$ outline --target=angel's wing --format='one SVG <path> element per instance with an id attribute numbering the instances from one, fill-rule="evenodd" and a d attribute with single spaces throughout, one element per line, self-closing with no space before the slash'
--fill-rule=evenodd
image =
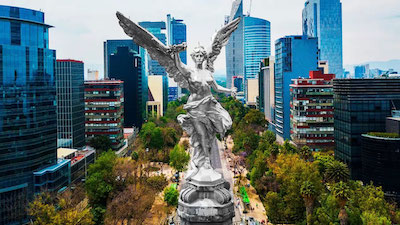
<path id="1" fill-rule="evenodd" d="M 170 77 L 174 79 L 181 87 L 186 88 L 187 82 L 186 78 L 182 74 L 177 67 L 175 63 L 174 59 L 169 52 L 169 48 L 161 42 L 153 35 L 145 29 L 127 18 L 118 11 L 116 14 L 119 20 L 119 24 L 123 29 L 126 34 L 132 38 L 135 43 L 147 50 L 151 58 L 159 62 L 159 64 L 165 68 Z"/>
<path id="2" fill-rule="evenodd" d="M 211 50 L 208 54 L 207 61 L 206 69 L 211 70 L 209 71 L 214 72 L 214 68 L 213 64 L 217 57 L 220 53 L 221 52 L 221 48 L 225 46 L 228 42 L 231 35 L 237 28 L 240 22 L 241 18 L 239 17 L 229 23 L 221 28 L 219 31 L 214 34 L 212 43 Z"/>

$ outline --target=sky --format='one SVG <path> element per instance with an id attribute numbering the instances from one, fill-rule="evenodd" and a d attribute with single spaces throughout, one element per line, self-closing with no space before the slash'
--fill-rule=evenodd
<path id="1" fill-rule="evenodd" d="M 146 21 L 166 21 L 166 15 L 170 14 L 177 19 L 183 19 L 187 25 L 188 53 L 199 43 L 207 48 L 211 43 L 211 37 L 223 24 L 225 15 L 230 14 L 232 0 L 102 0 L 0 0 L 0 4 L 40 10 L 45 13 L 45 22 L 55 27 L 50 30 L 50 48 L 57 50 L 57 59 L 73 59 L 85 61 L 85 74 L 87 69 L 98 69 L 100 74 L 104 74 L 103 60 L 103 41 L 110 39 L 123 39 L 128 38 L 119 26 L 115 13 L 119 11 L 135 22 Z M 357 64 L 372 61 L 386 61 L 392 59 L 400 59 L 400 0 L 342 0 L 343 26 L 343 49 L 344 65 Z M 244 13 L 250 12 L 250 16 L 266 19 L 271 22 L 271 49 L 274 56 L 274 46 L 275 40 L 286 35 L 302 34 L 302 11 L 305 0 L 253 0 L 250 8 L 250 0 L 244 0 Z M 225 53 L 223 50 L 215 63 L 217 75 L 225 74 Z M 193 65 L 190 59 L 188 65 Z"/>

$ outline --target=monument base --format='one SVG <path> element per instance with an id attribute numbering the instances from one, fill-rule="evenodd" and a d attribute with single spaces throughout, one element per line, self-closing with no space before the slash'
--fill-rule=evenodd
<path id="1" fill-rule="evenodd" d="M 198 172 L 185 183 L 180 193 L 178 207 L 178 214 L 180 218 L 180 225 L 187 225 L 211 224 L 215 225 L 231 225 L 235 213 L 234 210 L 233 196 L 229 190 L 231 185 L 217 172 L 213 169 L 208 169 L 201 167 Z"/>

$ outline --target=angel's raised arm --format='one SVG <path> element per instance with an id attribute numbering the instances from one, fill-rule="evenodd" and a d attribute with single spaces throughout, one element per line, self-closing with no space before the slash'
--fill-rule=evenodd
<path id="1" fill-rule="evenodd" d="M 172 54 L 174 59 L 175 65 L 182 75 L 186 77 L 190 76 L 191 71 L 190 70 L 184 63 L 182 63 L 179 53 L 185 50 L 186 50 L 186 43 L 182 43 L 182 44 L 170 46 L 168 51 Z"/>

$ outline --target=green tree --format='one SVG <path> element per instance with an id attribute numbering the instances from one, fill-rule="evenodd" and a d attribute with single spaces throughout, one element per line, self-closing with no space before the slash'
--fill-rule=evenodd
<path id="1" fill-rule="evenodd" d="M 305 145 L 304 147 L 303 145 L 302 149 L 301 147 L 299 151 L 300 157 L 306 161 L 307 161 L 312 157 L 312 153 L 309 147 Z"/>
<path id="2" fill-rule="evenodd" d="M 380 216 L 378 215 L 374 212 L 363 212 L 361 217 L 362 219 L 362 224 L 365 225 L 390 225 L 392 224 L 389 218 L 388 218 L 384 216 Z"/>
<path id="3" fill-rule="evenodd" d="M 309 181 L 304 181 L 301 187 L 301 189 L 300 191 L 305 203 L 306 211 L 306 215 L 307 225 L 311 225 L 312 223 L 312 218 L 313 210 L 315 199 L 317 196 L 317 192 L 313 183 Z"/>
<path id="4" fill-rule="evenodd" d="M 245 152 L 249 155 L 251 155 L 253 151 L 257 149 L 258 148 L 258 144 L 260 137 L 254 130 L 248 127 L 246 127 L 239 129 L 235 129 L 233 136 L 234 143 L 233 152 L 237 153 L 241 152 Z"/>
<path id="5" fill-rule="evenodd" d="M 172 151 L 171 151 L 169 156 L 170 160 L 169 164 L 176 170 L 179 171 L 183 171 L 186 167 L 187 166 L 190 159 L 190 154 L 185 151 L 184 147 L 178 144 L 177 144 Z"/>
<path id="6" fill-rule="evenodd" d="M 163 136 L 161 128 L 156 126 L 156 124 L 152 122 L 148 122 L 148 123 L 143 124 L 140 132 L 139 133 L 139 137 L 146 148 L 157 149 L 162 149 L 163 145 L 164 145 L 163 140 Z"/>
<path id="7" fill-rule="evenodd" d="M 320 152 L 316 152 L 313 156 L 314 158 L 314 162 L 318 164 L 318 166 L 320 174 L 325 174 L 325 172 L 328 166 L 328 164 L 334 161 L 335 161 L 334 157 L 330 155 L 325 154 Z"/>
<path id="8" fill-rule="evenodd" d="M 178 140 L 178 135 L 175 129 L 174 129 L 170 127 L 165 127 L 167 128 L 161 128 L 163 141 L 164 143 L 164 147 L 172 148 L 173 147 L 176 145 L 179 139 Z"/>
<path id="9" fill-rule="evenodd" d="M 346 225 L 348 221 L 348 215 L 346 211 L 345 207 L 349 198 L 349 186 L 345 183 L 342 181 L 340 181 L 332 186 L 332 192 L 335 197 L 337 200 L 340 208 L 340 212 L 339 213 L 338 218 L 340 222 L 340 225 Z"/>
<path id="10" fill-rule="evenodd" d="M 96 151 L 96 155 L 99 156 L 104 152 L 105 152 L 111 149 L 112 147 L 112 143 L 108 136 L 100 135 L 102 136 L 96 136 L 90 139 L 89 140 L 89 146 L 93 147 Z"/>
<path id="11" fill-rule="evenodd" d="M 349 179 L 350 175 L 349 170 L 346 164 L 343 163 L 335 160 L 333 160 L 326 165 L 325 178 L 328 182 L 337 182 L 341 181 L 345 182 Z"/>
<path id="12" fill-rule="evenodd" d="M 264 130 L 267 123 L 266 119 L 264 114 L 258 110 L 254 109 L 250 109 L 249 111 L 244 117 L 242 122 L 243 122 L 248 126 L 249 126 L 257 132 L 260 132 Z"/>
<path id="13" fill-rule="evenodd" d="M 29 204 L 29 208 L 28 210 L 29 214 L 32 218 L 34 225 L 94 225 L 92 213 L 91 215 L 90 209 L 87 205 L 87 200 L 79 201 L 73 198 L 73 195 L 71 191 L 67 190 L 56 199 L 53 201 L 48 193 L 43 193 L 36 196 L 34 201 Z"/>
<path id="14" fill-rule="evenodd" d="M 164 201 L 167 202 L 168 205 L 173 206 L 177 206 L 178 204 L 178 200 L 179 194 L 178 190 L 174 187 L 172 186 L 168 186 L 170 187 L 165 188 L 164 193 Z"/>
<path id="15" fill-rule="evenodd" d="M 50 193 L 43 193 L 36 196 L 33 202 L 29 203 L 29 205 L 28 214 L 33 217 L 34 222 L 32 223 L 35 225 L 61 225 L 61 219 L 57 213 L 55 207 L 51 203 L 51 198 L 49 194 Z"/>
<path id="16" fill-rule="evenodd" d="M 89 202 L 92 208 L 92 213 L 94 216 L 94 221 L 98 224 L 103 224 L 103 218 L 109 196 L 114 189 L 114 185 L 113 184 L 115 180 L 113 176 L 113 168 L 116 162 L 116 156 L 113 151 L 109 151 L 102 154 L 94 163 L 89 166 L 88 173 L 88 177 L 85 183 L 85 188 Z"/>
<path id="17" fill-rule="evenodd" d="M 275 176 L 278 183 L 279 189 L 278 193 L 282 196 L 283 211 L 277 212 L 282 214 L 285 219 L 284 223 L 295 223 L 305 219 L 304 214 L 305 209 L 303 195 L 302 197 L 301 188 L 305 181 L 311 182 L 314 185 L 317 195 L 321 192 L 322 188 L 321 176 L 318 171 L 317 165 L 303 160 L 296 154 L 279 154 L 275 162 L 269 164 L 269 167 Z"/>
<path id="18" fill-rule="evenodd" d="M 285 140 L 283 144 L 279 147 L 281 147 L 281 151 L 284 153 L 297 153 L 297 149 L 294 145 L 289 142 L 291 141 Z"/>

